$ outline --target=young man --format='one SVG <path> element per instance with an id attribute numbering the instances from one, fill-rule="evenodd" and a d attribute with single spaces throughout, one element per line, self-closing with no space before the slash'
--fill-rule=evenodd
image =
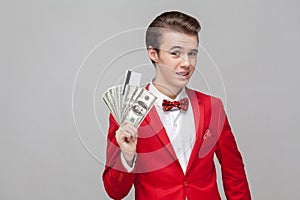
<path id="1" fill-rule="evenodd" d="M 114 199 L 122 199 L 127 195 L 133 184 L 135 188 L 135 199 L 140 200 L 164 199 L 183 200 L 216 200 L 221 199 L 217 188 L 214 158 L 215 153 L 221 165 L 223 184 L 227 199 L 246 200 L 251 199 L 250 193 L 244 169 L 243 161 L 236 144 L 221 101 L 217 98 L 209 96 L 186 87 L 194 71 L 196 65 L 198 48 L 198 33 L 200 29 L 200 24 L 196 19 L 183 13 L 174 11 L 164 13 L 157 17 L 149 26 L 146 33 L 146 43 L 149 56 L 155 67 L 156 75 L 154 79 L 146 88 L 158 98 L 138 130 L 129 122 L 125 122 L 120 127 L 110 115 L 110 126 L 108 135 L 107 156 L 107 162 L 103 176 L 104 186 L 109 196 Z"/>

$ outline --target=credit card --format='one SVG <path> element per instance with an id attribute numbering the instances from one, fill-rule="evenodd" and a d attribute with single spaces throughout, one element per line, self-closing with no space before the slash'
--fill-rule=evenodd
<path id="1" fill-rule="evenodd" d="M 142 74 L 140 73 L 129 70 L 127 70 L 125 76 L 123 84 L 122 93 L 121 93 L 123 96 L 127 85 L 138 86 L 140 86 L 141 78 L 142 78 Z"/>

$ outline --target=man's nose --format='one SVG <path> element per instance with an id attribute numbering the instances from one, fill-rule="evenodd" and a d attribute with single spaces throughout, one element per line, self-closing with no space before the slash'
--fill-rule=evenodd
<path id="1" fill-rule="evenodd" d="M 186 54 L 185 54 L 181 56 L 182 62 L 181 63 L 181 67 L 190 67 L 191 63 L 189 56 Z"/>

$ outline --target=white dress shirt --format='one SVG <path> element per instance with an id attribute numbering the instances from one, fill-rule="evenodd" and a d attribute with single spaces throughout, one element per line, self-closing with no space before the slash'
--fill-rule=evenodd
<path id="1" fill-rule="evenodd" d="M 154 94 L 157 98 L 154 104 L 159 116 L 168 136 L 176 155 L 183 171 L 185 173 L 192 150 L 195 142 L 196 134 L 195 128 L 193 110 L 189 99 L 189 106 L 186 112 L 178 109 L 173 109 L 170 111 L 163 111 L 162 104 L 164 99 L 171 101 L 178 101 L 181 99 L 186 97 L 189 98 L 186 92 L 186 88 L 183 88 L 176 98 L 172 99 L 158 91 L 155 87 L 151 81 L 149 87 L 149 91 Z M 123 154 L 121 154 L 121 159 L 124 166 L 129 172 L 133 170 L 134 166 L 129 167 L 124 158 Z"/>

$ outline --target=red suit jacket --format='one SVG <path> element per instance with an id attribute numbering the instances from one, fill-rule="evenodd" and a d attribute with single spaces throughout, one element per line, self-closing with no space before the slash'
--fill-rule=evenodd
<path id="1" fill-rule="evenodd" d="M 183 172 L 169 139 L 156 111 L 155 107 L 152 108 L 138 129 L 137 155 L 134 170 L 128 173 L 124 167 L 121 160 L 119 148 L 115 138 L 115 133 L 118 128 L 116 121 L 110 115 L 110 124 L 107 143 L 107 159 L 105 169 L 102 176 L 105 189 L 109 196 L 114 199 L 122 199 L 127 195 L 133 184 L 135 188 L 135 199 L 140 200 L 186 200 L 217 200 L 221 199 L 218 190 L 216 179 L 216 172 L 214 162 L 214 155 L 215 153 L 221 165 L 222 177 L 225 194 L 228 200 L 250 200 L 251 198 L 243 163 L 241 155 L 238 149 L 223 107 L 221 100 L 190 89 L 186 89 L 193 109 L 195 122 L 196 138 L 188 164 L 186 173 Z"/>

